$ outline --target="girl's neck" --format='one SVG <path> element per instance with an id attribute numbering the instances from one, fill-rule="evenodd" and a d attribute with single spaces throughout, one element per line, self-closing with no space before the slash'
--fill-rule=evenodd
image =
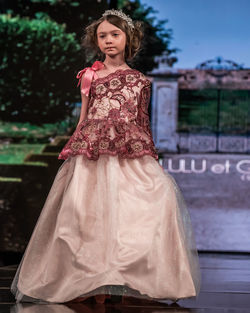
<path id="1" fill-rule="evenodd" d="M 105 66 L 106 70 L 111 71 L 116 70 L 121 68 L 121 69 L 125 68 L 129 68 L 124 59 L 119 59 L 115 60 L 117 59 L 106 58 L 103 63 Z"/>

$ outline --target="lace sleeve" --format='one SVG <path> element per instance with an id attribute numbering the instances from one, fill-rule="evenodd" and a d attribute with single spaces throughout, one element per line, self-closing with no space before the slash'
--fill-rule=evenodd
<path id="1" fill-rule="evenodd" d="M 150 122 L 148 110 L 149 105 L 150 101 L 151 91 L 151 82 L 147 80 L 147 82 L 141 91 L 139 104 L 138 108 L 137 123 L 144 128 L 147 133 L 151 136 L 152 135 L 150 127 Z"/>

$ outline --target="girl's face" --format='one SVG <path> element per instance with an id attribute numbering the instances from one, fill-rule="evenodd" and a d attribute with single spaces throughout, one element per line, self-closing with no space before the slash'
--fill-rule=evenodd
<path id="1" fill-rule="evenodd" d="M 105 20 L 98 26 L 97 31 L 97 42 L 100 49 L 104 54 L 109 56 L 112 57 L 120 54 L 123 58 L 124 56 L 125 49 L 126 43 L 126 34 L 119 28 Z"/>

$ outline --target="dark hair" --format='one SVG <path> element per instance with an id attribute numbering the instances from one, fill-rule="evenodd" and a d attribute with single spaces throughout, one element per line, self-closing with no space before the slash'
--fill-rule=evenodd
<path id="1" fill-rule="evenodd" d="M 97 29 L 100 24 L 105 20 L 119 28 L 126 34 L 125 58 L 127 60 L 133 59 L 135 55 L 139 52 L 141 46 L 141 42 L 143 37 L 143 23 L 139 21 L 133 21 L 134 29 L 131 29 L 126 21 L 119 17 L 115 15 L 107 15 L 97 20 L 92 22 L 91 24 L 87 26 L 85 30 L 85 34 L 82 40 L 82 46 L 86 49 L 86 53 L 91 54 L 93 58 L 97 56 L 103 59 L 104 55 L 100 50 L 98 46 L 97 39 Z"/>

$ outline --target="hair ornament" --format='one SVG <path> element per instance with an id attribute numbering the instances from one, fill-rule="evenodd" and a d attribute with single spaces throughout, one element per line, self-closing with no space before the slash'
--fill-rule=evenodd
<path id="1" fill-rule="evenodd" d="M 107 10 L 101 15 L 104 16 L 111 15 L 115 15 L 126 21 L 131 29 L 134 29 L 134 25 L 132 19 L 127 15 L 120 10 L 110 9 L 112 10 Z"/>

